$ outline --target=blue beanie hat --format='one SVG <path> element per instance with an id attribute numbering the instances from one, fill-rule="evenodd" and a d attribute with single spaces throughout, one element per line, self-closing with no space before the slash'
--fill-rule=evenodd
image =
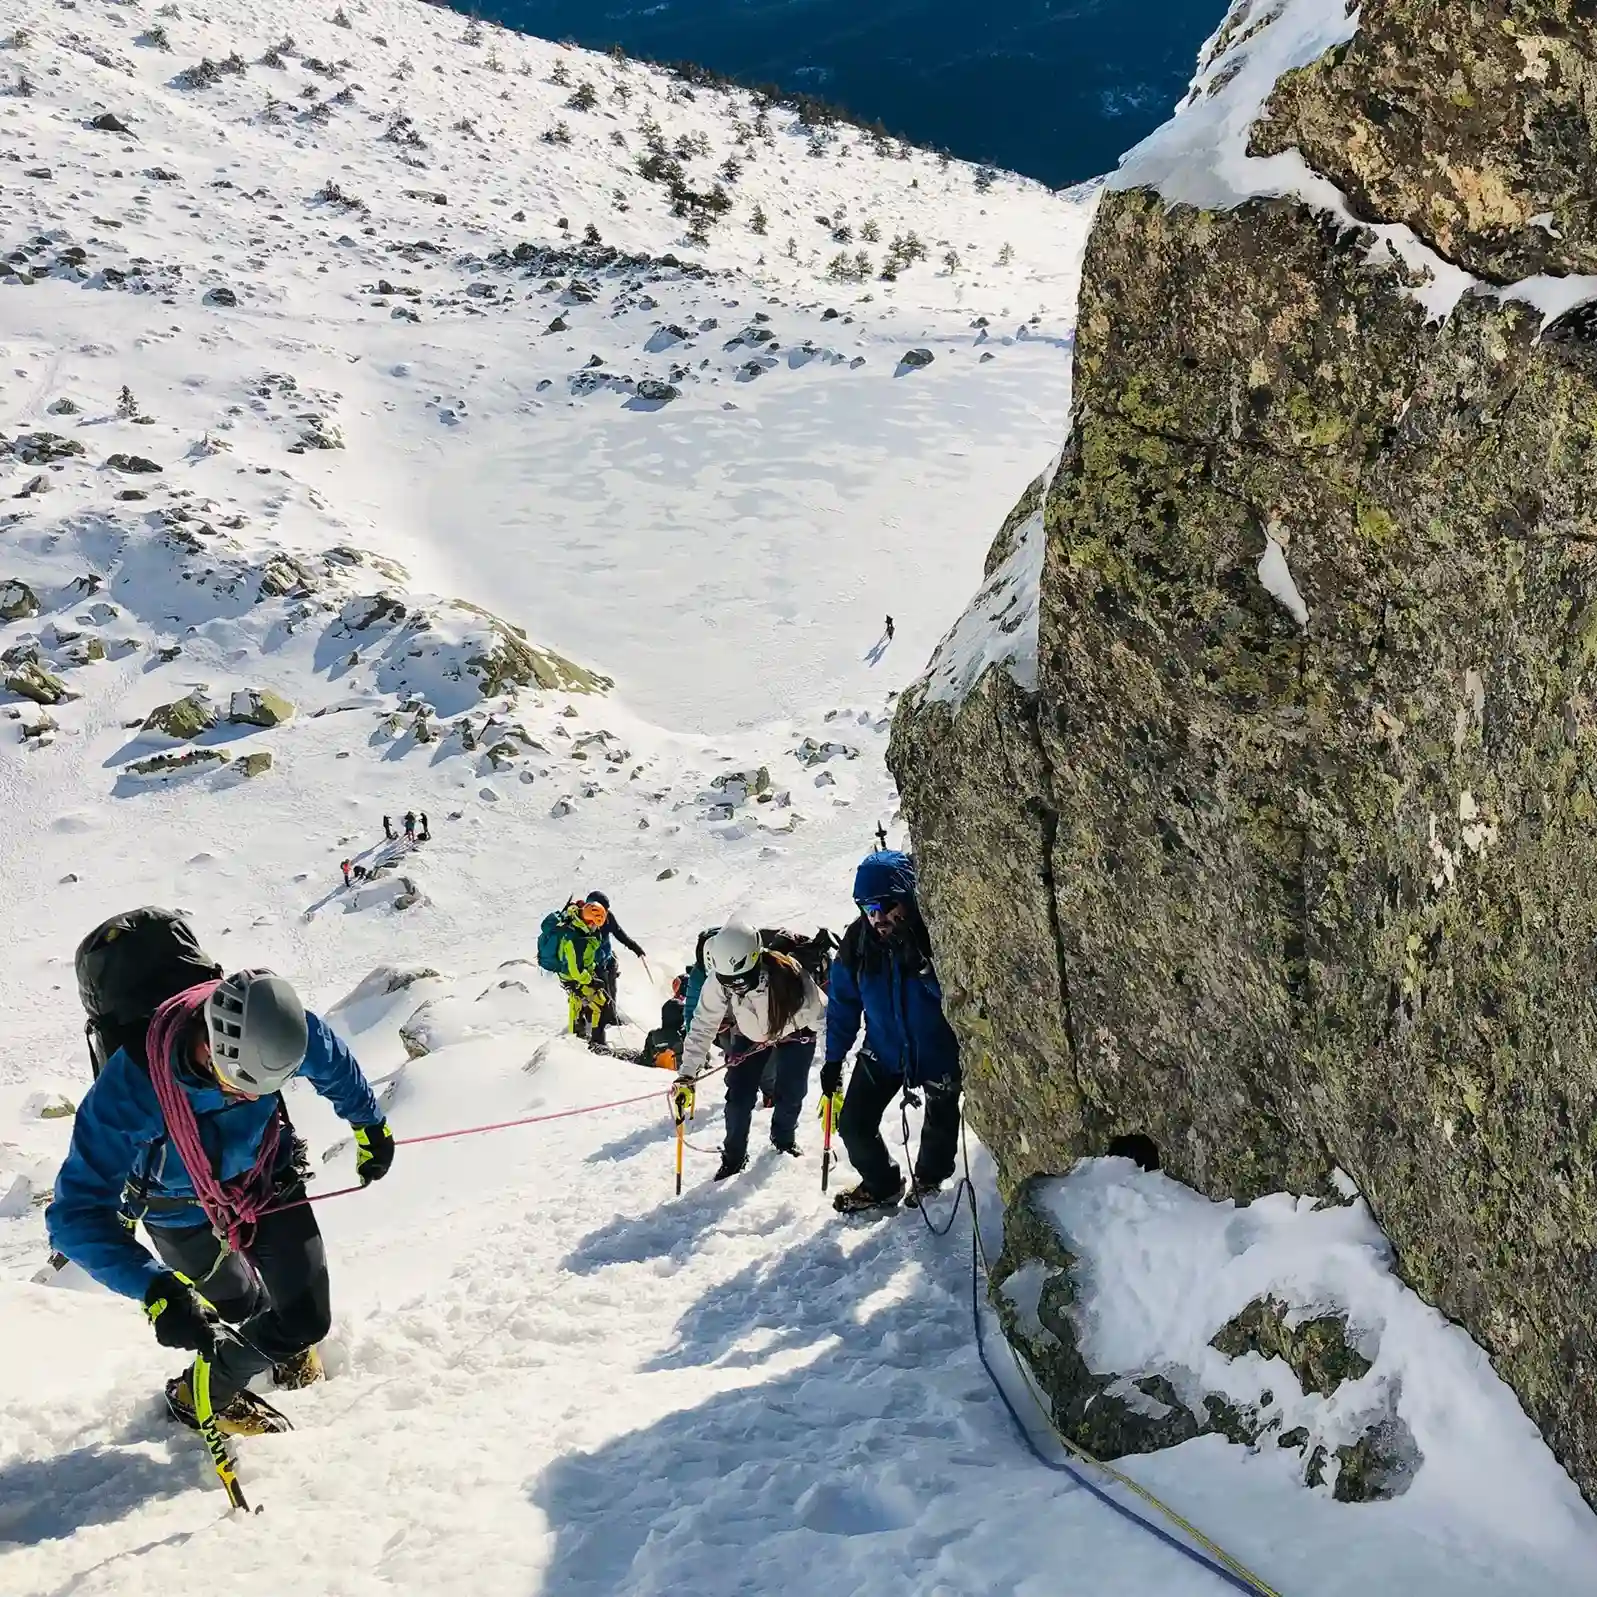
<path id="1" fill-rule="evenodd" d="M 913 860 L 908 854 L 893 850 L 881 850 L 868 855 L 857 868 L 853 896 L 857 902 L 885 899 L 912 900 L 916 891 L 916 875 Z"/>
<path id="2" fill-rule="evenodd" d="M 608 909 L 610 908 L 610 901 L 606 893 L 596 890 L 587 895 L 586 902 L 599 905 Z"/>

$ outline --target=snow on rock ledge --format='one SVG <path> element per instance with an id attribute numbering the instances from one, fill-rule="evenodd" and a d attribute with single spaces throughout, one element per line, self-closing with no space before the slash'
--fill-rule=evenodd
<path id="1" fill-rule="evenodd" d="M 1005 1213 L 1005 1249 L 993 1268 L 992 1301 L 1066 1435 L 1100 1457 L 1112 1459 L 1215 1435 L 1269 1459 L 1288 1457 L 1302 1484 L 1348 1504 L 1398 1498 L 1422 1483 L 1421 1497 L 1449 1496 L 1461 1518 L 1506 1525 L 1561 1514 L 1582 1515 L 1580 1499 L 1478 1347 L 1395 1278 L 1389 1246 L 1362 1200 L 1265 1197 L 1246 1207 L 1206 1199 L 1164 1175 L 1114 1158 L 1084 1162 L 1069 1178 L 1029 1183 Z M 1468 1473 L 1451 1467 L 1461 1455 L 1472 1460 Z M 1428 1457 L 1438 1461 L 1435 1482 L 1426 1475 Z"/>

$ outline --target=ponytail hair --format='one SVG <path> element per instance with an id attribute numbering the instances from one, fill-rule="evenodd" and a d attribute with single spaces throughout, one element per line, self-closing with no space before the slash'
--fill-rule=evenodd
<path id="1" fill-rule="evenodd" d="M 767 949 L 761 956 L 764 964 L 768 1009 L 769 1041 L 779 1038 L 791 1025 L 803 1006 L 806 993 L 804 971 L 790 955 Z"/>

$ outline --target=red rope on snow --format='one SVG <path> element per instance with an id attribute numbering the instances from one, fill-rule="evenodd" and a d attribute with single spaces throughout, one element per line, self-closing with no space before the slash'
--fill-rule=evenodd
<path id="1" fill-rule="evenodd" d="M 395 1140 L 396 1148 L 450 1140 L 532 1125 L 552 1122 L 654 1101 L 662 1095 L 659 1091 L 608 1102 L 495 1123 Z M 260 1211 L 262 1215 L 280 1212 L 368 1190 L 364 1185 L 350 1187 L 314 1194 Z M 698 1080 L 703 1080 L 727 1068 L 724 1064 L 706 1071 Z M 664 1095 L 669 1103 L 669 1088 Z"/>

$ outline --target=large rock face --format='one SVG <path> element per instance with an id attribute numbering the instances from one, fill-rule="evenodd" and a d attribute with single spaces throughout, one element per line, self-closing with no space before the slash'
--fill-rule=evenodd
<path id="1" fill-rule="evenodd" d="M 1597 286 L 1546 282 L 1489 294 L 1448 267 L 1460 262 L 1496 279 L 1597 266 L 1592 188 L 1597 19 L 1584 3 L 1474 3 L 1445 8 L 1412 0 L 1365 0 L 1356 37 L 1278 83 L 1250 136 L 1272 193 L 1215 206 L 1180 203 L 1179 159 L 1137 165 L 1105 196 L 1087 256 L 1079 318 L 1073 429 L 1052 482 L 1033 486 L 1017 517 L 1039 510 L 1036 660 L 1023 632 L 956 691 L 946 658 L 902 704 L 891 756 L 916 840 L 937 953 L 968 1062 L 971 1114 L 1010 1183 L 1067 1166 L 1125 1131 L 1153 1136 L 1171 1173 L 1214 1196 L 1322 1190 L 1334 1166 L 1351 1174 L 1389 1232 L 1405 1277 L 1481 1341 L 1585 1491 L 1597 1501 L 1597 942 L 1597 305 L 1548 319 L 1528 299 L 1562 310 Z M 1280 22 L 1236 6 L 1194 105 L 1223 94 Z M 1345 191 L 1355 226 L 1314 170 L 1285 185 L 1292 146 Z M 1016 564 L 1014 517 L 989 562 L 998 616 L 996 583 Z"/>

